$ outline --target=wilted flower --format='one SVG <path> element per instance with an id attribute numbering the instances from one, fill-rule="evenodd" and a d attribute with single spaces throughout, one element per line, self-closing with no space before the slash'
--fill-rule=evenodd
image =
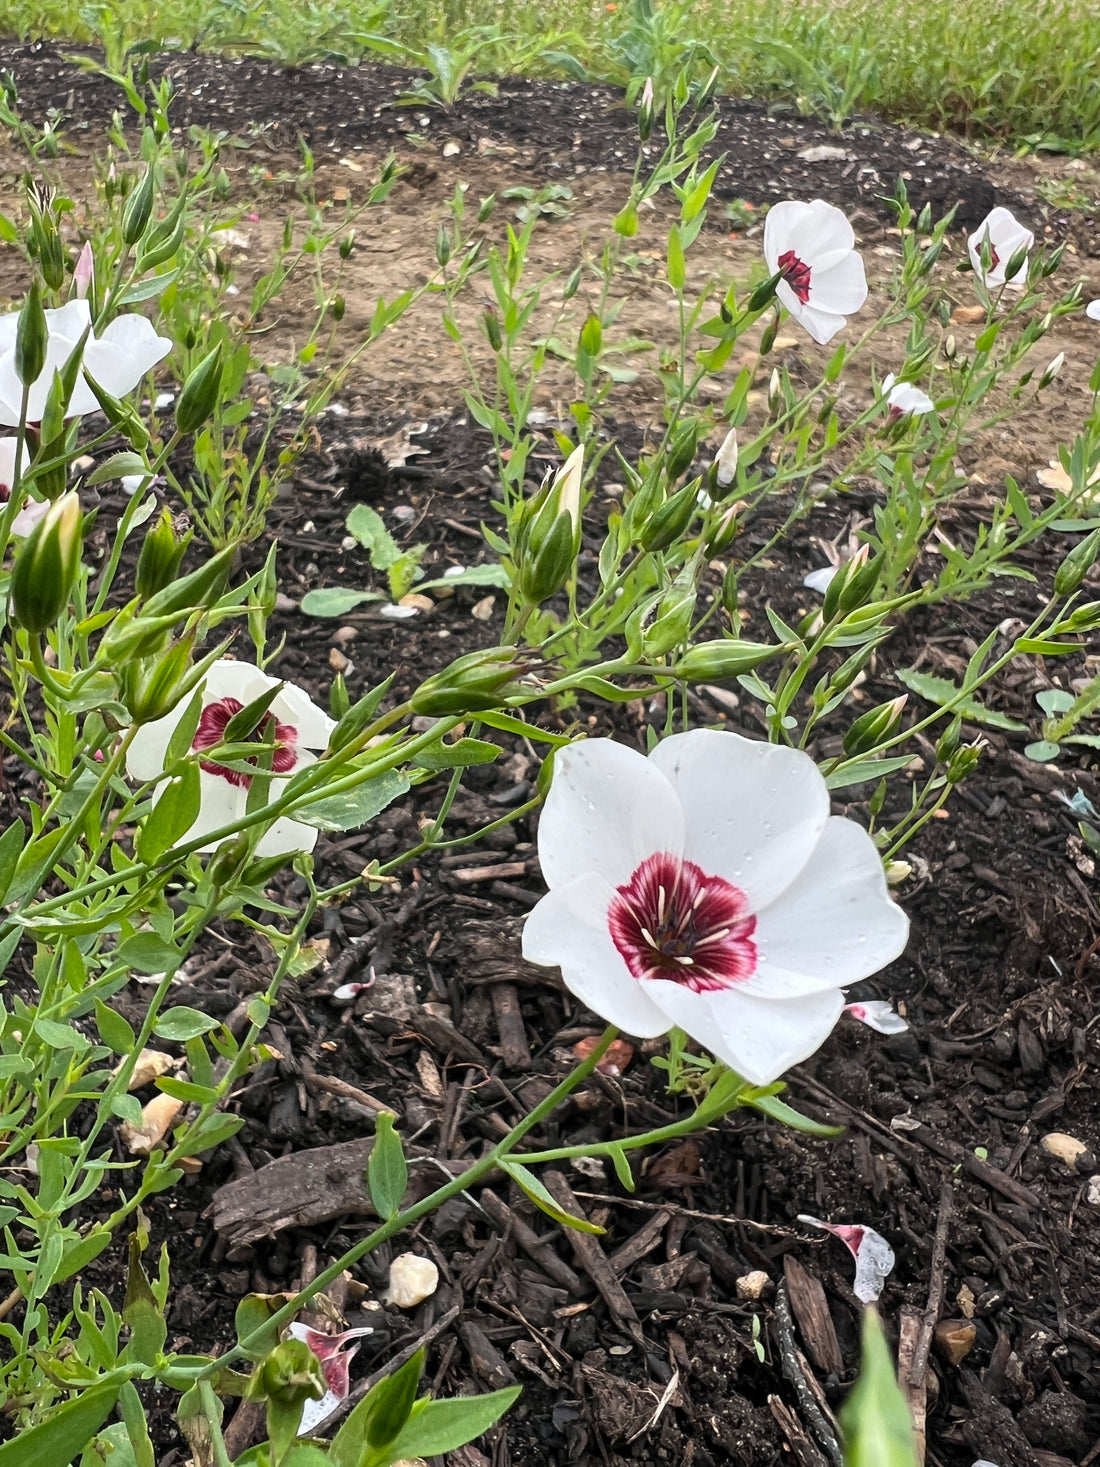
<path id="1" fill-rule="evenodd" d="M 828 1223 L 809 1215 L 798 1215 L 799 1221 L 831 1233 L 845 1244 L 855 1259 L 856 1273 L 853 1288 L 855 1295 L 865 1304 L 875 1303 L 880 1296 L 886 1279 L 894 1268 L 895 1256 L 888 1242 L 876 1231 L 863 1225 L 845 1225 Z"/>
<path id="2" fill-rule="evenodd" d="M 111 321 L 98 339 L 89 333 L 83 352 L 83 365 L 100 386 L 117 398 L 131 391 L 146 373 L 172 349 L 170 339 L 159 336 L 150 321 L 141 314 L 125 314 Z M 44 311 L 48 332 L 45 366 L 30 389 L 26 420 L 33 423 L 41 420 L 55 371 L 63 368 L 92 319 L 88 300 L 75 297 L 62 306 Z M 15 425 L 19 423 L 23 389 L 15 368 L 15 345 L 19 311 L 0 314 L 0 423 Z M 74 387 L 67 416 L 74 417 L 98 410 L 98 401 L 82 376 Z"/>
<path id="3" fill-rule="evenodd" d="M 777 286 L 777 298 L 819 344 L 825 344 L 845 326 L 847 316 L 859 310 L 866 301 L 867 291 L 863 261 L 855 249 L 855 234 L 843 211 L 820 199 L 810 203 L 787 201 L 774 205 L 766 215 L 763 248 L 769 271 L 783 275 Z"/>
<path id="4" fill-rule="evenodd" d="M 890 372 L 882 382 L 882 393 L 887 396 L 890 417 L 895 420 L 903 416 L 928 414 L 934 410 L 934 404 L 931 398 L 914 384 L 906 382 L 898 383 L 894 374 Z"/>
<path id="5" fill-rule="evenodd" d="M 316 759 L 311 750 L 323 750 L 335 725 L 302 689 L 291 683 L 283 683 L 258 731 L 266 742 L 275 742 L 269 798 L 276 799 L 290 776 Z M 201 686 L 203 709 L 191 747 L 195 751 L 211 749 L 223 742 L 228 724 L 234 715 L 281 683 L 249 664 L 222 658 L 211 666 Z M 191 841 L 245 816 L 251 775 L 209 760 L 200 761 L 200 811 L 195 821 L 180 841 Z M 184 699 L 171 713 L 138 729 L 127 753 L 127 770 L 132 779 L 143 782 L 158 780 L 163 773 L 168 745 L 188 703 Z M 313 850 L 318 830 L 288 817 L 279 817 L 259 841 L 254 854 L 261 857 Z M 198 849 L 209 852 L 217 847 L 216 840 Z M 153 797 L 158 799 L 166 786 L 161 782 Z"/>
<path id="6" fill-rule="evenodd" d="M 0 438 L 0 506 L 8 503 L 16 476 L 15 470 L 18 439 L 13 436 Z M 38 501 L 26 495 L 19 510 L 14 516 L 11 527 L 11 535 L 25 538 L 49 509 L 49 501 Z M 21 460 L 21 472 L 25 473 L 29 465 L 30 457 L 24 444 Z"/>
<path id="7" fill-rule="evenodd" d="M 321 1363 L 327 1389 L 322 1398 L 305 1400 L 297 1435 L 311 1436 L 348 1396 L 350 1392 L 349 1365 L 359 1347 L 359 1337 L 374 1333 L 372 1327 L 360 1327 L 332 1335 L 324 1334 L 295 1321 L 287 1329 L 288 1336 L 305 1343 Z"/>
<path id="8" fill-rule="evenodd" d="M 906 942 L 908 920 L 888 897 L 879 854 L 865 830 L 847 819 L 830 817 L 826 782 L 807 754 L 719 731 L 697 730 L 663 740 L 648 758 L 608 739 L 591 740 L 558 750 L 538 838 L 540 862 L 550 890 L 528 917 L 523 936 L 523 954 L 532 962 L 561 967 L 566 986 L 596 1013 L 630 1034 L 652 1038 L 677 1025 L 752 1083 L 766 1085 L 823 1044 L 845 1005 L 841 986 L 867 976 L 900 954 Z"/>
<path id="9" fill-rule="evenodd" d="M 995 288 L 1006 284 L 1005 271 L 1012 258 L 1022 250 L 1029 250 L 1034 244 L 1034 235 L 1015 219 L 1010 210 L 998 205 L 987 216 L 980 226 L 968 237 L 968 250 L 974 270 L 987 288 Z M 982 246 L 988 241 L 990 264 L 988 271 L 982 267 Z M 1026 272 L 1027 261 L 1026 253 L 1018 273 L 1014 278 L 1019 280 Z"/>
<path id="10" fill-rule="evenodd" d="M 908 1031 L 909 1026 L 905 1019 L 885 1000 L 866 1000 L 845 1005 L 845 1012 L 868 1027 L 882 1034 L 894 1034 Z"/>

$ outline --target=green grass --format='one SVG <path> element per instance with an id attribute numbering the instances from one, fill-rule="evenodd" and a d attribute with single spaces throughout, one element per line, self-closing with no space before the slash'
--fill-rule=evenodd
<path id="1" fill-rule="evenodd" d="M 877 110 L 894 119 L 1012 145 L 1077 152 L 1100 149 L 1100 9 L 1088 0 L 792 0 L 667 0 L 662 7 L 653 0 L 543 0 L 538 5 L 505 5 L 499 0 L 381 0 L 372 8 L 335 0 L 106 0 L 12 0 L 0 5 L 0 34 L 86 42 L 107 38 L 117 58 L 126 44 L 149 42 L 254 50 L 294 65 L 331 56 L 350 61 L 369 54 L 426 67 L 441 77 L 440 101 L 453 96 L 455 76 L 506 74 L 574 75 L 628 84 L 652 73 L 667 84 L 687 57 L 699 75 L 719 64 L 720 85 L 728 94 L 783 99 L 838 122 L 856 110 Z"/>

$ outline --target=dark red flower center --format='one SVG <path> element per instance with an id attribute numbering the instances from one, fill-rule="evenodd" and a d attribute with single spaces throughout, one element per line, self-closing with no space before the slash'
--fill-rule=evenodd
<path id="1" fill-rule="evenodd" d="M 992 242 L 989 242 L 991 265 L 991 269 L 996 270 L 1000 263 L 1000 258 L 998 252 Z"/>
<path id="2" fill-rule="evenodd" d="M 800 303 L 804 304 L 809 300 L 811 289 L 811 267 L 800 259 L 793 250 L 788 250 L 779 256 L 778 261 L 779 268 L 786 282 L 794 292 Z"/>
<path id="3" fill-rule="evenodd" d="M 225 697 L 209 705 L 203 710 L 191 747 L 197 751 L 212 748 L 224 742 L 229 721 L 245 706 L 234 697 Z M 273 731 L 275 747 L 272 758 L 272 773 L 284 776 L 294 770 L 297 762 L 296 750 L 297 730 L 293 725 L 285 724 L 268 714 L 253 735 L 254 739 L 270 742 Z M 251 776 L 213 761 L 201 760 L 200 767 L 203 771 L 221 777 L 233 786 L 248 788 L 251 783 Z M 248 759 L 249 763 L 255 764 L 257 759 Z"/>
<path id="4" fill-rule="evenodd" d="M 668 853 L 656 853 L 640 863 L 628 882 L 617 889 L 608 911 L 609 934 L 634 978 L 671 980 L 698 992 L 727 989 L 751 976 L 756 969 L 755 916 L 748 911 L 748 900 L 744 892 L 721 877 L 708 875 L 697 865 Z"/>

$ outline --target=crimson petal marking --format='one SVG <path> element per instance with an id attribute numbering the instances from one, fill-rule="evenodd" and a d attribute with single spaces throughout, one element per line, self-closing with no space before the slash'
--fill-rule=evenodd
<path id="1" fill-rule="evenodd" d="M 810 300 L 812 270 L 810 265 L 801 260 L 793 250 L 789 249 L 779 256 L 778 265 L 783 277 L 802 305 Z"/>
<path id="2" fill-rule="evenodd" d="M 746 894 L 723 877 L 707 875 L 699 866 L 664 851 L 647 857 L 635 870 L 628 882 L 618 887 L 606 915 L 612 940 L 634 979 L 665 979 L 697 993 L 728 989 L 752 976 L 757 965 L 756 918 L 749 910 Z"/>
<path id="3" fill-rule="evenodd" d="M 238 699 L 228 696 L 206 706 L 203 711 L 191 747 L 197 751 L 212 748 L 223 742 L 229 722 L 244 706 Z M 272 758 L 272 773 L 285 776 L 297 767 L 297 731 L 294 726 L 274 720 L 275 749 Z M 251 787 L 251 776 L 212 761 L 202 760 L 199 768 L 210 774 L 220 777 L 236 787 Z M 265 732 L 262 724 L 259 732 Z"/>

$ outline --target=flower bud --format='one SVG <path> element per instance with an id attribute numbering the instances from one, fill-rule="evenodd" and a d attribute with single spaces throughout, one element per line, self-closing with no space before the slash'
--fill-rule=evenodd
<path id="1" fill-rule="evenodd" d="M 708 557 L 719 556 L 731 546 L 738 532 L 738 515 L 744 507 L 744 501 L 739 501 L 727 508 L 718 520 L 708 529 L 704 543 L 705 551 Z"/>
<path id="2" fill-rule="evenodd" d="M 155 186 L 155 174 L 152 167 L 147 167 L 143 176 L 127 201 L 124 211 L 122 225 L 122 234 L 125 245 L 129 247 L 134 245 L 142 236 L 148 224 L 153 209 Z"/>
<path id="3" fill-rule="evenodd" d="M 531 665 L 518 662 L 516 647 L 494 647 L 464 655 L 424 682 L 413 693 L 408 703 L 414 715 L 438 717 L 497 709 L 510 696 L 522 690 L 516 679 L 528 670 Z"/>
<path id="4" fill-rule="evenodd" d="M 769 381 L 767 398 L 769 411 L 774 412 L 782 401 L 782 389 L 780 373 L 778 368 L 773 368 Z"/>
<path id="5" fill-rule="evenodd" d="M 354 247 L 355 239 L 355 230 L 351 230 L 341 238 L 338 248 L 339 258 L 345 261 L 350 258 Z"/>
<path id="6" fill-rule="evenodd" d="M 518 511 L 514 535 L 515 579 L 518 592 L 529 603 L 538 604 L 560 591 L 574 573 L 580 546 L 580 500 L 584 469 L 584 448 L 581 444 L 572 452 L 564 465 Z"/>
<path id="7" fill-rule="evenodd" d="M 245 863 L 249 858 L 252 843 L 247 832 L 243 831 L 222 841 L 213 853 L 206 869 L 206 874 L 215 888 L 223 888 L 231 886 L 239 879 Z"/>
<path id="8" fill-rule="evenodd" d="M 870 547 L 862 544 L 847 562 L 839 568 L 826 590 L 823 605 L 823 615 L 826 622 L 833 620 L 837 615 L 845 615 L 863 605 L 872 594 L 878 574 L 878 562 L 870 558 Z"/>
<path id="9" fill-rule="evenodd" d="M 575 567 L 577 550 L 575 529 L 570 515 L 564 511 L 557 515 L 549 531 L 536 548 L 532 545 L 516 556 L 517 563 L 515 580 L 516 588 L 523 600 L 534 605 L 540 604 L 564 588 Z"/>
<path id="10" fill-rule="evenodd" d="M 170 585 L 176 576 L 192 535 L 189 530 L 182 538 L 177 538 L 169 512 L 165 508 L 155 526 L 146 533 L 138 558 L 135 575 L 135 587 L 139 597 L 148 598 Z"/>
<path id="11" fill-rule="evenodd" d="M 955 716 L 940 736 L 935 749 L 937 762 L 947 764 L 960 746 L 962 722 L 961 717 Z"/>
<path id="12" fill-rule="evenodd" d="M 654 91 L 652 77 L 647 77 L 641 96 L 638 120 L 638 127 L 639 137 L 642 142 L 648 141 L 652 131 L 654 119 Z"/>
<path id="13" fill-rule="evenodd" d="M 690 468 L 695 456 L 698 438 L 699 426 L 698 420 L 693 420 L 680 430 L 668 451 L 665 468 L 667 477 L 670 483 L 675 482 Z"/>
<path id="14" fill-rule="evenodd" d="M 715 456 L 715 481 L 718 487 L 726 488 L 733 482 L 738 464 L 739 448 L 736 428 L 731 428 L 725 437 Z"/>
<path id="15" fill-rule="evenodd" d="M 186 576 L 171 583 L 153 595 L 143 607 L 143 616 L 150 618 L 172 615 L 178 616 L 194 608 L 210 606 L 219 599 L 227 582 L 238 548 L 232 544 L 219 552 Z"/>
<path id="16" fill-rule="evenodd" d="M 949 334 L 945 339 L 943 343 L 943 355 L 947 361 L 952 362 L 956 359 L 957 353 L 957 345 L 956 340 L 953 334 Z"/>
<path id="17" fill-rule="evenodd" d="M 123 702 L 136 725 L 153 722 L 169 714 L 193 689 L 194 680 L 190 676 L 195 636 L 188 636 L 174 643 L 163 656 L 137 659 L 125 663 L 122 668 Z"/>
<path id="18" fill-rule="evenodd" d="M 907 701 L 907 694 L 901 696 L 870 710 L 855 720 L 844 736 L 843 743 L 844 753 L 850 756 L 871 753 L 894 733 L 900 723 L 902 712 Z"/>
<path id="19" fill-rule="evenodd" d="M 704 682 L 728 680 L 750 671 L 785 650 L 781 645 L 763 644 L 732 638 L 698 643 L 689 649 L 685 654 L 670 670 L 673 675 L 690 682 Z"/>
<path id="20" fill-rule="evenodd" d="M 479 224 L 487 222 L 491 216 L 495 208 L 497 200 L 496 192 L 493 192 L 481 200 L 477 213 L 476 218 Z"/>
<path id="21" fill-rule="evenodd" d="M 980 760 L 983 746 L 983 740 L 971 745 L 965 745 L 959 748 L 952 756 L 948 763 L 946 773 L 947 782 L 952 785 L 957 784 L 971 773 L 977 766 Z"/>
<path id="22" fill-rule="evenodd" d="M 502 336 L 499 319 L 494 309 L 490 307 L 483 312 L 482 319 L 482 326 L 489 344 L 494 352 L 500 352 L 502 345 Z"/>
<path id="23" fill-rule="evenodd" d="M 778 271 L 755 288 L 749 298 L 747 310 L 752 311 L 760 311 L 766 308 L 776 295 L 777 286 L 783 277 L 782 271 Z"/>
<path id="24" fill-rule="evenodd" d="M 176 405 L 176 425 L 179 432 L 186 435 L 196 432 L 208 419 L 216 406 L 220 395 L 222 374 L 221 346 L 215 348 L 194 367 L 184 383 Z"/>
<path id="25" fill-rule="evenodd" d="M 640 548 L 650 552 L 661 551 L 674 544 L 686 531 L 696 511 L 700 481 L 695 479 L 667 499 L 652 517 L 639 537 Z"/>
<path id="26" fill-rule="evenodd" d="M 340 293 L 336 293 L 332 298 L 329 309 L 333 320 L 338 323 L 343 319 L 346 312 L 346 301 L 344 296 Z"/>
<path id="27" fill-rule="evenodd" d="M 1065 351 L 1059 351 L 1044 370 L 1039 380 L 1038 390 L 1041 390 L 1050 384 L 1060 373 L 1065 361 Z"/>
<path id="28" fill-rule="evenodd" d="M 29 387 L 38 379 L 45 365 L 48 337 L 48 330 L 38 280 L 33 279 L 18 317 L 15 348 L 15 369 L 20 382 L 25 387 Z"/>
<path id="29" fill-rule="evenodd" d="M 16 556 L 11 575 L 10 600 L 15 619 L 29 632 L 40 633 L 53 626 L 68 605 L 71 590 L 79 568 L 82 549 L 82 518 L 79 497 L 71 491 L 54 502 L 23 543 Z"/>
<path id="30" fill-rule="evenodd" d="M 445 267 L 450 260 L 453 250 L 451 237 L 445 224 L 441 223 L 438 230 L 436 242 L 436 259 L 441 268 Z"/>
<path id="31" fill-rule="evenodd" d="M 327 1389 L 322 1363 L 304 1341 L 292 1338 L 277 1346 L 258 1369 L 260 1394 L 287 1406 L 302 1404 L 311 1399 L 321 1399 Z"/>
<path id="32" fill-rule="evenodd" d="M 1005 270 L 1005 281 L 1010 282 L 1016 278 L 1026 266 L 1031 245 L 1030 240 L 1019 247 L 1010 258 Z"/>
<path id="33" fill-rule="evenodd" d="M 87 299 L 94 289 L 94 259 L 90 241 L 86 241 L 81 250 L 74 269 L 73 280 L 74 294 L 77 299 Z"/>
<path id="34" fill-rule="evenodd" d="M 1078 589 L 1100 554 L 1100 528 L 1083 537 L 1064 558 L 1055 575 L 1054 582 L 1054 593 L 1059 596 L 1068 596 Z"/>

